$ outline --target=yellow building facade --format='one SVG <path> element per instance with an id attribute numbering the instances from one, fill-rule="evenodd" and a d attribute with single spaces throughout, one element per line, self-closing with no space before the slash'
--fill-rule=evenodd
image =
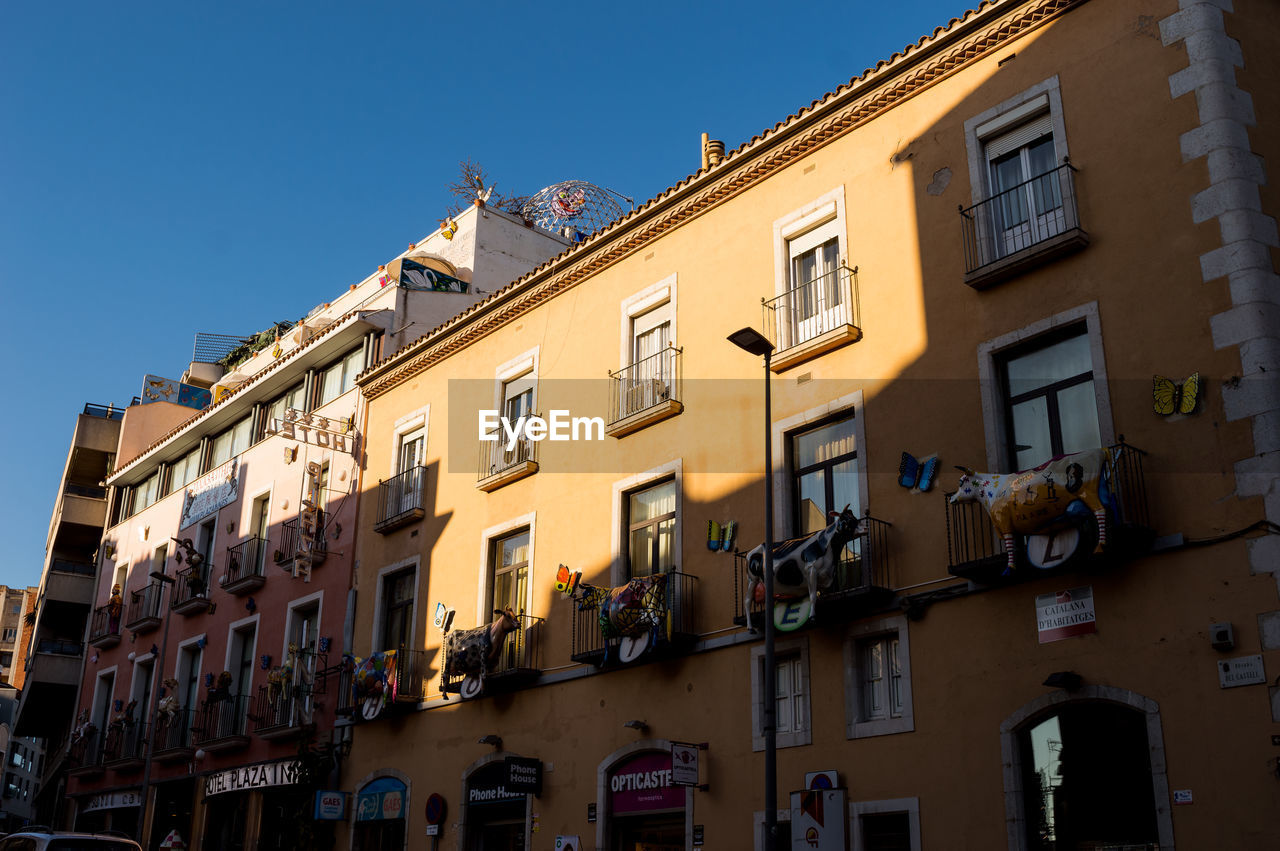
<path id="1" fill-rule="evenodd" d="M 345 847 L 670 849 L 762 847 L 765 701 L 776 709 L 779 831 L 822 848 L 1258 848 L 1276 845 L 1280 708 L 1271 683 L 1280 666 L 1274 453 L 1277 441 L 1276 190 L 1262 175 L 1277 158 L 1276 19 L 1266 2 L 1006 0 L 965 15 L 703 168 L 646 204 L 364 372 L 358 381 L 368 403 L 346 675 L 335 699 L 353 729 L 341 783 L 352 804 L 338 842 Z M 762 602 L 745 568 L 764 536 L 767 493 L 779 541 L 836 529 L 828 561 L 817 551 L 778 552 L 776 695 L 763 692 Z M 567 440 L 482 435 L 532 415 L 566 418 Z M 725 339 L 744 326 L 773 343 L 770 370 Z M 791 804 L 789 792 L 829 785 L 837 815 Z M 1104 448 L 1106 469 L 1095 500 L 1083 451 Z M 948 499 L 968 482 L 993 506 Z M 829 518 L 847 507 L 858 523 L 850 538 Z M 1031 470 L 1012 484 L 993 475 Z"/>

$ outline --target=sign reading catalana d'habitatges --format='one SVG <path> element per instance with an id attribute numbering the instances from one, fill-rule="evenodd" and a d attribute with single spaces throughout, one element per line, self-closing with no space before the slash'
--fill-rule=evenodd
<path id="1" fill-rule="evenodd" d="M 1036 614 L 1039 643 L 1044 644 L 1076 636 L 1097 632 L 1092 586 L 1085 586 L 1036 596 Z"/>
<path id="2" fill-rule="evenodd" d="M 238 484 L 237 461 L 233 458 L 196 480 L 185 490 L 183 508 L 179 525 L 179 530 L 185 528 L 234 501 L 238 492 Z"/>
<path id="3" fill-rule="evenodd" d="M 204 789 L 206 797 L 231 792 L 245 791 L 260 788 L 298 784 L 301 765 L 297 760 L 284 760 L 270 763 L 239 767 L 211 774 L 204 777 Z"/>

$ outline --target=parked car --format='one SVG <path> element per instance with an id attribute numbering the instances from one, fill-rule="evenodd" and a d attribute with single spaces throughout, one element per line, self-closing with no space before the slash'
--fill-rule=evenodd
<path id="1" fill-rule="evenodd" d="M 68 832 L 26 828 L 0 839 L 0 851 L 141 851 L 141 846 L 135 841 L 121 835 Z"/>

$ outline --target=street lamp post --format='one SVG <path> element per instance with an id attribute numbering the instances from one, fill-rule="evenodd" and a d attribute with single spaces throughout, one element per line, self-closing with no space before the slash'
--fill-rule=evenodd
<path id="1" fill-rule="evenodd" d="M 150 783 L 152 763 L 155 749 L 156 729 L 159 699 L 157 689 L 152 689 L 151 707 L 149 714 L 146 755 L 141 793 L 141 811 L 138 828 L 138 841 L 144 848 L 148 847 L 146 833 L 154 814 L 154 808 L 150 804 Z M 164 612 L 165 623 L 156 666 L 153 676 L 159 679 L 162 684 L 172 612 Z M 160 571 L 152 571 L 149 576 L 160 584 L 157 605 L 162 604 L 164 597 L 163 593 L 165 586 L 175 584 L 175 578 L 165 575 L 163 565 Z"/>
<path id="2" fill-rule="evenodd" d="M 762 722 L 765 751 L 765 851 L 773 851 L 777 848 L 776 705 L 775 628 L 773 617 L 774 584 L 773 567 L 773 505 L 770 359 L 775 346 L 754 328 L 746 327 L 728 336 L 728 340 L 748 353 L 764 357 L 764 406 L 765 534 L 763 563 L 764 599 L 764 671 L 762 695 Z"/>

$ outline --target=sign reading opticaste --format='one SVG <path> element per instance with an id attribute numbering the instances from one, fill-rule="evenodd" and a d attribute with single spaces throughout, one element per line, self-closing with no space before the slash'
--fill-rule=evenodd
<path id="1" fill-rule="evenodd" d="M 100 794 L 89 797 L 81 809 L 81 813 L 101 810 L 139 806 L 141 802 L 141 792 L 136 789 L 127 790 Z"/>
<path id="2" fill-rule="evenodd" d="M 275 762 L 239 767 L 204 776 L 204 790 L 206 797 L 231 792 L 245 791 L 260 788 L 298 784 L 301 765 L 298 760 L 283 760 Z"/>
<path id="3" fill-rule="evenodd" d="M 670 751 L 642 753 L 616 766 L 609 776 L 609 789 L 612 813 L 625 813 L 682 808 L 685 804 L 685 788 L 674 784 Z"/>
<path id="4" fill-rule="evenodd" d="M 238 485 L 236 460 L 232 459 L 194 481 L 185 491 L 179 529 L 184 529 L 237 499 Z"/>
<path id="5" fill-rule="evenodd" d="M 686 786 L 698 786 L 699 772 L 699 759 L 698 746 L 694 744 L 672 743 L 671 747 L 672 769 L 672 782 L 677 785 Z"/>
<path id="6" fill-rule="evenodd" d="M 1091 585 L 1036 596 L 1036 614 L 1039 643 L 1044 644 L 1072 637 L 1097 632 L 1093 595 Z"/>

